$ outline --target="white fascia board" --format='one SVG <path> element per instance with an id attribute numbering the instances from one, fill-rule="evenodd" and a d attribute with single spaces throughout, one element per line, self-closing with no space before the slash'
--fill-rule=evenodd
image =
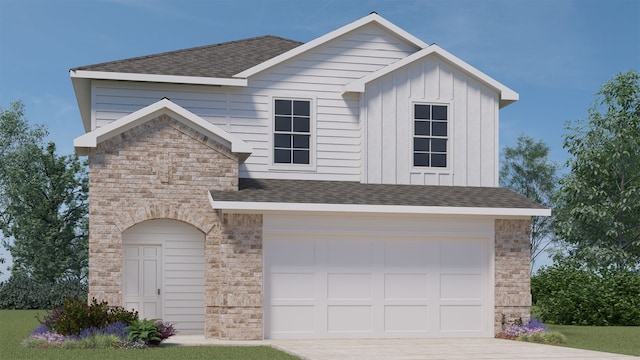
<path id="1" fill-rule="evenodd" d="M 241 139 L 225 131 L 165 98 L 159 101 L 99 128 L 74 139 L 74 146 L 78 155 L 86 155 L 89 148 L 95 148 L 100 141 L 105 140 L 130 129 L 136 126 L 163 114 L 167 114 L 172 117 L 190 127 L 212 138 L 216 139 L 220 143 L 228 145 L 232 152 L 247 155 L 244 159 L 253 152 L 253 148 Z"/>
<path id="2" fill-rule="evenodd" d="M 216 201 L 209 194 L 209 199 L 211 204 L 214 209 L 226 212 L 336 212 L 363 213 L 379 213 L 441 215 L 472 215 L 495 216 L 551 216 L 551 209 L 516 208 L 491 208 L 469 207 L 451 207 L 417 206 L 373 205 L 341 204 L 294 203 L 253 202 Z"/>
<path id="3" fill-rule="evenodd" d="M 503 103 L 506 104 L 519 100 L 519 95 L 514 91 L 489 76 L 457 57 L 438 46 L 434 44 L 387 66 L 362 78 L 345 85 L 343 92 L 355 92 L 364 93 L 366 84 L 370 82 L 432 54 L 437 54 L 451 64 L 467 73 L 489 86 L 497 90 L 500 94 L 501 108 Z"/>
<path id="4" fill-rule="evenodd" d="M 266 61 L 251 68 L 245 70 L 233 76 L 235 78 L 247 78 L 258 73 L 292 58 L 309 50 L 324 44 L 351 31 L 370 23 L 376 23 L 418 48 L 422 49 L 428 46 L 428 44 L 400 28 L 377 14 L 373 13 L 367 16 L 348 24 L 322 36 Z"/>
<path id="5" fill-rule="evenodd" d="M 79 78 L 105 80 L 115 80 L 132 81 L 145 82 L 168 83 L 185 84 L 208 85 L 246 87 L 248 83 L 247 79 L 231 78 L 222 78 L 202 77 L 186 76 L 166 75 L 150 74 L 128 73 L 93 71 L 81 70 L 70 70 L 71 78 Z"/>
<path id="6" fill-rule="evenodd" d="M 72 78 L 71 79 L 79 109 L 85 132 L 91 131 L 91 80 L 83 78 Z"/>

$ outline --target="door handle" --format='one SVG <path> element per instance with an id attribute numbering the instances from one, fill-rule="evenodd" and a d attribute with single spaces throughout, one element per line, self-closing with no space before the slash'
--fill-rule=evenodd
<path id="1" fill-rule="evenodd" d="M 160 295 L 161 293 L 161 291 L 158 287 L 157 291 L 157 295 Z"/>

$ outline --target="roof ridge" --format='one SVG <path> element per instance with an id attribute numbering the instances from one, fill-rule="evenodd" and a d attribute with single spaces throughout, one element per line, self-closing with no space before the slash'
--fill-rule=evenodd
<path id="1" fill-rule="evenodd" d="M 304 43 L 299 41 L 285 38 L 278 36 L 267 34 L 268 35 L 257 36 L 249 38 L 233 40 L 219 43 L 197 46 L 188 48 L 168 51 L 129 58 L 110 61 L 81 66 L 69 69 L 72 71 L 75 70 L 81 70 L 87 68 L 106 65 L 115 64 L 137 60 L 147 59 L 160 56 L 184 53 L 194 51 L 226 45 L 269 38 L 274 38 L 302 45 Z"/>

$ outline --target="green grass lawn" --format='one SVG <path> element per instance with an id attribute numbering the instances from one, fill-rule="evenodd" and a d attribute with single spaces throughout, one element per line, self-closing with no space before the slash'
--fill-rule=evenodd
<path id="1" fill-rule="evenodd" d="M 128 350 L 120 349 L 96 350 L 36 349 L 21 347 L 20 342 L 27 337 L 39 324 L 35 316 L 39 313 L 42 318 L 46 311 L 8 310 L 0 310 L 0 359 L 50 359 L 54 360 L 97 359 L 160 359 L 167 360 L 176 359 L 180 360 L 187 359 L 218 359 L 233 360 L 237 359 L 250 360 L 294 360 L 298 358 L 279 351 L 267 346 L 200 346 L 158 347 L 140 350 Z"/>
<path id="2" fill-rule="evenodd" d="M 562 332 L 567 338 L 567 343 L 562 346 L 591 350 L 629 355 L 640 356 L 640 327 L 628 327 L 614 326 L 606 327 L 584 326 L 552 325 L 548 325 L 550 330 Z"/>

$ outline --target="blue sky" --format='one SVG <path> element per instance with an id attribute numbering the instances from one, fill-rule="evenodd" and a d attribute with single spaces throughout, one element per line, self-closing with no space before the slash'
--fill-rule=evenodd
<path id="1" fill-rule="evenodd" d="M 501 146 L 512 145 L 521 132 L 550 145 L 552 159 L 563 164 L 567 156 L 561 145 L 566 120 L 585 119 L 600 86 L 619 72 L 640 68 L 640 0 L 513 0 L 509 1 L 433 0 L 264 0 L 165 0 L 0 0 L 0 107 L 7 108 L 12 101 L 21 100 L 26 104 L 26 115 L 30 122 L 47 124 L 50 132 L 49 140 L 55 141 L 61 154 L 73 152 L 73 139 L 84 132 L 68 72 L 73 67 L 269 34 L 306 42 L 375 11 L 388 20 L 427 43 L 435 43 L 519 93 L 521 100 L 501 110 L 500 127 Z"/>

